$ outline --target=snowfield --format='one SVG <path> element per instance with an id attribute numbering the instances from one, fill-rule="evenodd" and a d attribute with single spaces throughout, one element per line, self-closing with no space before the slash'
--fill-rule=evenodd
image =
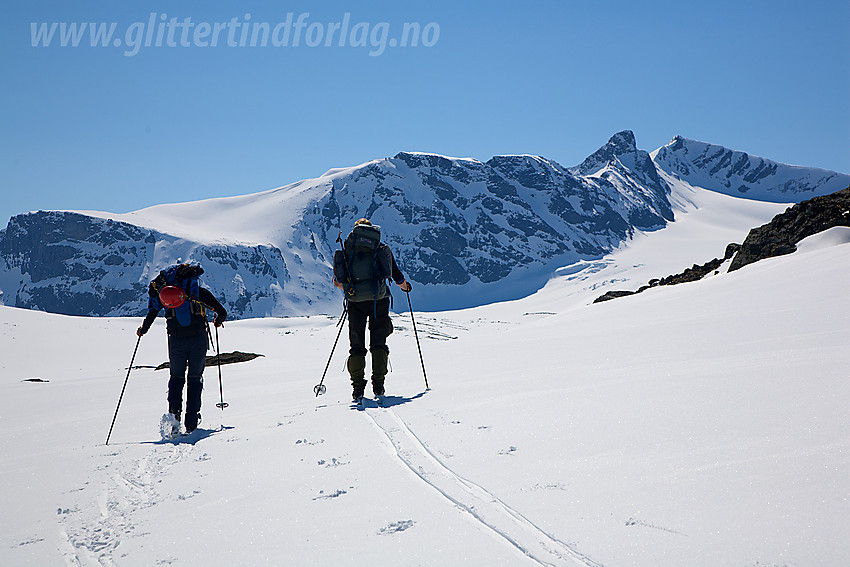
<path id="1" fill-rule="evenodd" d="M 0 415 L 1 565 L 138 566 L 164 565 L 409 566 L 833 566 L 850 565 L 850 381 L 847 358 L 850 347 L 850 229 L 835 229 L 806 240 L 798 252 L 689 284 L 658 288 L 598 305 L 590 302 L 609 289 L 629 289 L 712 258 L 785 207 L 679 187 L 675 224 L 643 235 L 604 259 L 563 268 L 539 293 L 525 299 L 454 312 L 415 313 L 430 389 L 426 392 L 409 313 L 394 315 L 387 407 L 350 408 L 344 335 L 332 360 L 323 397 L 313 395 L 336 336 L 337 315 L 246 320 L 228 323 L 220 332 L 222 350 L 262 353 L 255 361 L 222 367 L 224 398 L 231 406 L 220 411 L 217 368 L 207 368 L 201 430 L 174 443 L 159 440 L 158 424 L 165 407 L 166 371 L 132 370 L 109 447 L 104 444 L 133 350 L 140 318 L 78 318 L 0 307 Z M 140 342 L 135 365 L 154 366 L 167 359 L 163 319 Z M 407 299 L 394 287 L 396 310 Z"/>

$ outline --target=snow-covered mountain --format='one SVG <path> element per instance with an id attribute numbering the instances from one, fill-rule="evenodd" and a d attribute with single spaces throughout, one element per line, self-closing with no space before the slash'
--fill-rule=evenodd
<path id="1" fill-rule="evenodd" d="M 850 185 L 850 175 L 819 169 L 787 165 L 726 148 L 677 136 L 668 144 L 653 152 L 653 159 L 658 167 L 695 186 L 699 186 L 730 195 L 766 201 L 784 203 L 794 203 L 842 190 Z"/>
<path id="2" fill-rule="evenodd" d="M 402 153 L 355 167 L 331 170 L 319 177 L 261 193 L 189 203 L 161 205 L 125 214 L 84 211 L 44 211 L 15 216 L 0 236 L 0 304 L 77 315 L 139 315 L 144 311 L 146 283 L 162 268 L 178 260 L 196 259 L 207 269 L 202 282 L 222 298 L 234 318 L 337 312 L 340 295 L 329 283 L 330 261 L 339 234 L 345 235 L 358 217 L 367 217 L 381 225 L 403 271 L 415 286 L 416 308 L 431 310 L 467 307 L 526 296 L 542 287 L 558 267 L 601 258 L 640 231 L 657 230 L 673 220 L 669 181 L 696 183 L 686 176 L 707 162 L 694 156 L 700 143 L 677 139 L 656 152 L 656 161 L 637 147 L 633 133 L 624 130 L 575 168 L 566 168 L 544 157 L 525 155 L 494 157 L 486 162 L 421 153 Z M 774 164 L 782 176 L 761 176 L 759 190 L 746 196 L 778 193 L 784 201 L 790 186 L 804 195 L 826 191 L 834 181 L 848 177 L 825 172 Z M 698 179 L 713 190 L 725 190 L 714 176 Z"/>
<path id="3" fill-rule="evenodd" d="M 158 206 L 128 214 L 48 211 L 15 216 L 0 237 L 2 302 L 8 305 L 79 315 L 137 315 L 145 308 L 144 287 L 160 268 L 179 259 L 196 259 L 205 266 L 204 284 L 224 297 L 227 305 L 235 317 L 313 313 L 335 311 L 339 296 L 329 283 L 330 259 L 340 232 L 345 235 L 358 217 L 368 217 L 383 226 L 385 239 L 408 277 L 417 288 L 417 306 L 428 309 L 458 307 L 523 296 L 539 288 L 555 268 L 582 259 L 598 258 L 638 231 L 662 228 L 673 217 L 667 187 L 644 152 L 637 150 L 631 132 L 625 144 L 618 135 L 601 150 L 613 158 L 590 175 L 574 174 L 551 160 L 535 156 L 497 156 L 486 162 L 424 154 L 404 153 L 351 168 L 332 170 L 322 176 L 263 193 L 192 203 Z"/>

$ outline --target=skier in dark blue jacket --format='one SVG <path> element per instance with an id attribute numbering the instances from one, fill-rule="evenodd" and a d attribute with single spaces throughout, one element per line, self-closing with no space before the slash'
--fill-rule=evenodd
<path id="1" fill-rule="evenodd" d="M 183 263 L 165 270 L 150 284 L 148 311 L 143 323 L 135 332 L 141 337 L 146 333 L 161 310 L 166 308 L 170 376 L 168 387 L 168 412 L 173 415 L 178 432 L 183 405 L 182 395 L 184 386 L 188 381 L 185 420 L 186 433 L 190 433 L 196 429 L 200 420 L 201 397 L 206 356 L 209 347 L 206 313 L 207 309 L 215 310 L 214 326 L 221 327 L 227 316 L 227 311 L 208 289 L 199 286 L 198 277 L 204 272 L 200 265 Z M 176 286 L 183 290 L 187 299 L 178 308 L 167 308 L 160 300 L 159 293 L 164 286 Z"/>

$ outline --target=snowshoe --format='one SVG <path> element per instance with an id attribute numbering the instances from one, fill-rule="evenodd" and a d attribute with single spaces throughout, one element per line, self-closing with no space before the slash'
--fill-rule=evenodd
<path id="1" fill-rule="evenodd" d="M 169 440 L 173 439 L 181 434 L 181 425 L 179 420 L 173 413 L 167 413 L 162 416 L 160 424 L 160 432 L 163 440 Z"/>

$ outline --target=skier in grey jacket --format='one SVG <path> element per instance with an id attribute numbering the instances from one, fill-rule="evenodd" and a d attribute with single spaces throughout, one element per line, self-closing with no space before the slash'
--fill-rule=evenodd
<path id="1" fill-rule="evenodd" d="M 380 242 L 380 227 L 371 223 L 368 219 L 362 218 L 356 222 L 352 231 L 346 239 L 341 250 L 337 250 L 334 257 L 334 285 L 345 292 L 349 322 L 350 355 L 347 362 L 347 368 L 350 375 L 353 389 L 352 396 L 355 401 L 360 401 L 364 395 L 366 385 L 365 374 L 367 352 L 372 353 L 372 372 L 371 379 L 374 396 L 383 396 L 385 392 L 385 378 L 387 371 L 389 350 L 386 344 L 387 337 L 392 331 L 392 324 L 389 314 L 390 296 L 386 280 L 391 278 L 404 292 L 409 292 L 411 288 L 398 266 L 389 247 Z M 369 352 L 366 347 L 366 331 L 367 321 L 369 330 Z"/>

